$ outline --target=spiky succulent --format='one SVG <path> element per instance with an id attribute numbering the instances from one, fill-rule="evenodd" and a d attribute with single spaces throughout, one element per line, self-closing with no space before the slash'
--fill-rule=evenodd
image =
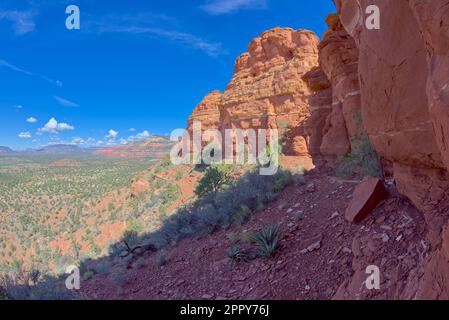
<path id="1" fill-rule="evenodd" d="M 266 258 L 269 258 L 273 256 L 279 247 L 279 229 L 278 225 L 271 225 L 258 232 L 254 236 L 254 240 L 259 248 L 259 255 Z"/>

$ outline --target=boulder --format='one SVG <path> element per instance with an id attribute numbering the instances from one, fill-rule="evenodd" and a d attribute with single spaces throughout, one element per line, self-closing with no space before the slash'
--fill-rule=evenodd
<path id="1" fill-rule="evenodd" d="M 345 213 L 345 218 L 349 221 L 355 223 L 359 223 L 363 221 L 377 206 L 380 202 L 388 197 L 388 193 L 384 186 L 383 182 L 379 179 L 374 177 L 368 177 L 363 180 L 361 184 L 357 186 L 353 193 L 353 197 Z"/>

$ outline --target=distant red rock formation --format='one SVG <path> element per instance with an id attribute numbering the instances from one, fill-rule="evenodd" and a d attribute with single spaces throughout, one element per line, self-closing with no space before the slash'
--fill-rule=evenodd
<path id="1" fill-rule="evenodd" d="M 100 149 L 94 151 L 93 154 L 107 157 L 126 158 L 142 158 L 146 157 L 158 159 L 161 159 L 167 156 L 173 144 L 167 137 L 158 136 L 154 136 L 144 140 L 135 142 L 131 142 L 127 144 L 108 147 Z"/>

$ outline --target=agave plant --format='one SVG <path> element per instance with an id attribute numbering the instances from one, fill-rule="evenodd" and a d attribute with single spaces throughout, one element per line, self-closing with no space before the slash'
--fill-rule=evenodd
<path id="1" fill-rule="evenodd" d="M 231 260 L 233 264 L 237 264 L 243 262 L 247 262 L 248 260 L 248 258 L 246 252 L 237 246 L 233 246 L 228 252 L 228 256 Z"/>
<path id="2" fill-rule="evenodd" d="M 254 235 L 254 240 L 259 248 L 259 255 L 265 258 L 269 258 L 273 256 L 279 247 L 279 226 L 275 224 L 267 227 L 262 230 L 258 232 Z"/>

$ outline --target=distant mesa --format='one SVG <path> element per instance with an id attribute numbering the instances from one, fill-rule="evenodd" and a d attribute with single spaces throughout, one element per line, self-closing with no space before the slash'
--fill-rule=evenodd
<path id="1" fill-rule="evenodd" d="M 146 158 L 148 157 L 152 158 L 161 159 L 165 157 L 170 151 L 173 145 L 169 138 L 165 136 L 153 136 L 141 141 L 133 142 L 123 145 L 109 147 L 100 149 L 93 151 L 93 155 L 99 155 L 107 157 L 136 158 Z"/>
<path id="2" fill-rule="evenodd" d="M 78 154 L 87 153 L 88 151 L 79 147 L 75 145 L 57 144 L 53 145 L 49 145 L 35 151 L 38 153 L 41 154 Z"/>
<path id="3" fill-rule="evenodd" d="M 8 147 L 0 146 L 0 154 L 4 154 L 13 153 L 14 151 Z"/>

